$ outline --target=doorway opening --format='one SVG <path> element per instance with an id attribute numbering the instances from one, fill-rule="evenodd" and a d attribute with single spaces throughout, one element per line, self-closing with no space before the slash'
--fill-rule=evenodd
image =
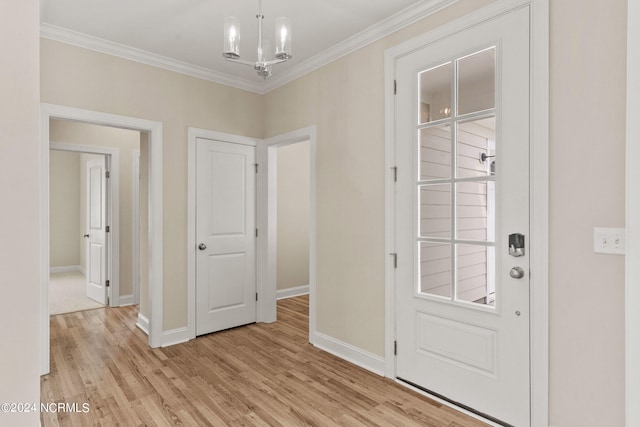
<path id="1" fill-rule="evenodd" d="M 277 199 L 271 195 L 277 194 L 277 151 L 279 147 L 308 141 L 309 147 L 309 242 L 308 292 L 309 296 L 309 342 L 313 344 L 315 333 L 315 306 L 314 302 L 316 261 L 315 212 L 316 197 L 315 192 L 315 158 L 316 136 L 315 125 L 261 141 L 252 138 L 195 128 L 189 128 L 188 168 L 189 172 L 188 189 L 188 215 L 187 262 L 188 316 L 186 340 L 196 338 L 196 254 L 200 242 L 196 242 L 196 150 L 197 140 L 201 138 L 243 145 L 256 145 L 257 162 L 256 211 L 257 236 L 256 259 L 257 270 L 256 285 L 258 297 L 256 308 L 256 322 L 270 323 L 277 321 L 277 216 Z"/>
<path id="2" fill-rule="evenodd" d="M 50 146 L 49 176 L 50 188 L 49 206 L 50 226 L 50 276 L 49 299 L 51 315 L 107 306 L 114 307 L 139 303 L 140 257 L 139 251 L 147 245 L 140 245 L 140 197 L 140 149 L 142 136 L 140 131 L 91 124 L 67 120 L 51 119 L 49 124 Z M 145 193 L 148 186 L 144 179 Z"/>
<path id="3" fill-rule="evenodd" d="M 277 300 L 301 296 L 309 294 L 309 263 L 310 211 L 310 143 L 308 140 L 282 145 L 277 145 L 273 153 L 275 166 L 276 184 L 273 193 L 269 192 L 269 198 L 276 200 L 276 290 Z"/>
<path id="4" fill-rule="evenodd" d="M 308 294 L 309 318 L 309 342 L 313 344 L 315 340 L 315 312 L 316 230 L 315 207 L 316 203 L 315 180 L 315 127 L 312 126 L 267 139 L 263 145 L 263 162 L 266 166 L 266 180 L 263 178 L 263 206 L 266 214 L 260 217 L 267 222 L 262 225 L 267 231 L 265 240 L 267 289 L 274 291 L 276 299 L 289 298 Z M 273 312 L 273 321 L 277 317 L 277 313 Z"/>
<path id="5" fill-rule="evenodd" d="M 106 225 L 112 223 L 113 192 L 109 190 L 111 179 L 106 178 L 107 171 L 111 171 L 112 154 L 90 154 L 91 146 L 63 146 L 54 142 L 51 147 L 50 156 L 50 266 L 49 299 L 50 315 L 61 314 L 103 307 L 114 300 L 107 295 L 106 281 L 117 284 L 119 280 L 113 280 L 112 261 L 113 252 L 112 236 L 116 242 L 119 236 L 113 236 L 120 231 L 116 228 L 110 233 L 105 232 Z M 56 124 L 52 122 L 51 127 L 55 128 Z"/>
<path id="6" fill-rule="evenodd" d="M 162 276 L 162 123 L 50 104 L 41 104 L 41 150 L 42 168 L 41 199 L 41 294 L 41 375 L 48 374 L 50 365 L 49 326 L 50 309 L 49 304 L 49 275 L 51 264 L 49 245 L 51 234 L 50 213 L 50 149 L 97 154 L 110 157 L 110 179 L 116 181 L 119 168 L 118 148 L 105 147 L 98 144 L 88 147 L 67 142 L 72 138 L 55 138 L 66 142 L 50 144 L 51 137 L 56 131 L 56 123 L 70 123 L 101 126 L 114 130 L 128 130 L 137 132 L 139 147 L 143 159 L 140 176 L 143 184 L 138 187 L 143 192 L 138 199 L 143 201 L 139 214 L 140 222 L 140 264 L 139 273 L 146 285 L 136 290 L 132 272 L 127 273 L 127 287 L 119 286 L 121 264 L 118 250 L 121 227 L 119 203 L 120 186 L 113 184 L 111 190 L 113 194 L 109 227 L 108 238 L 112 250 L 109 263 L 111 274 L 109 286 L 113 286 L 110 305 L 115 306 L 141 303 L 141 310 L 146 310 L 148 321 L 147 329 L 151 348 L 162 346 Z M 136 239 L 135 232 L 127 237 Z M 134 170 L 134 166 L 129 166 L 128 171 Z M 136 192 L 132 187 L 129 195 Z M 134 157 L 130 153 L 129 162 Z"/>

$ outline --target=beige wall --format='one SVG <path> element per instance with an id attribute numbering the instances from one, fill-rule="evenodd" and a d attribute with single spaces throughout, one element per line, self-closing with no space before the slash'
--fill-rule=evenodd
<path id="1" fill-rule="evenodd" d="M 40 402 L 39 381 L 40 330 L 40 253 L 43 248 L 40 238 L 40 205 L 39 198 L 41 174 L 39 135 L 39 13 L 37 0 L 7 1 L 0 2 L 0 84 L 0 183 L 1 202 L 0 215 L 0 289 L 2 295 L 0 302 L 0 340 L 2 347 L 0 354 L 0 402 Z M 8 414 L 0 411 L 0 425 L 38 426 L 38 411 L 25 414 Z"/>
<path id="2" fill-rule="evenodd" d="M 50 178 L 49 182 L 50 190 L 50 267 L 84 266 L 81 255 L 81 249 L 83 242 L 80 224 L 81 220 L 80 213 L 81 209 L 80 192 L 80 153 L 50 150 Z"/>
<path id="3" fill-rule="evenodd" d="M 317 331 L 378 355 L 384 355 L 384 210 L 384 50 L 436 27 L 491 1 L 462 1 L 450 8 L 374 43 L 304 76 L 265 96 L 265 138 L 314 124 L 317 126 L 316 183 L 317 199 Z"/>
<path id="4" fill-rule="evenodd" d="M 169 330 L 186 326 L 186 310 L 187 160 L 187 130 L 189 126 L 254 137 L 262 137 L 262 101 L 259 95 L 103 54 L 48 40 L 41 39 L 41 81 L 43 102 L 81 108 L 163 122 L 163 136 L 164 260 L 164 319 L 163 330 Z"/>
<path id="5" fill-rule="evenodd" d="M 310 141 L 288 145 L 277 148 L 277 290 L 309 285 L 309 250 L 310 216 Z"/>
<path id="6" fill-rule="evenodd" d="M 139 149 L 140 143 L 140 132 L 63 120 L 50 120 L 50 141 L 118 149 L 119 171 L 119 198 L 120 242 L 119 246 L 120 290 L 120 296 L 133 295 L 133 188 L 132 165 L 133 150 Z M 87 233 L 86 221 L 79 225 L 82 234 Z M 83 165 L 82 172 L 78 179 L 82 181 L 86 179 Z M 81 200 L 86 200 L 86 188 L 82 193 Z M 84 211 L 86 206 L 83 202 L 78 209 Z M 83 250 L 82 265 L 86 267 Z M 81 218 L 85 216 L 83 211 Z"/>
<path id="7" fill-rule="evenodd" d="M 551 395 L 551 421 L 554 426 L 624 426 L 624 256 L 593 254 L 593 226 L 624 227 L 625 181 L 626 1 L 588 2 L 577 0 L 552 0 L 551 5 L 551 23 L 550 188 L 550 239 Z"/>

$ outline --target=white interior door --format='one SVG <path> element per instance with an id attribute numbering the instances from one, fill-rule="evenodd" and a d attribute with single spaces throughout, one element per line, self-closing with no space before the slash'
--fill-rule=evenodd
<path id="1" fill-rule="evenodd" d="M 516 233 L 529 237 L 529 7 L 525 7 L 440 40 L 398 60 L 396 64 L 396 155 L 398 170 L 396 189 L 396 245 L 398 253 L 396 276 L 396 373 L 398 378 L 507 424 L 530 426 L 529 353 L 529 270 L 528 247 L 518 258 L 509 254 L 509 235 Z"/>
<path id="2" fill-rule="evenodd" d="M 87 161 L 86 168 L 87 196 L 87 232 L 84 236 L 88 239 L 87 252 L 87 296 L 92 299 L 102 304 L 107 304 L 108 300 L 107 294 L 108 290 L 106 285 L 107 275 L 107 250 L 106 227 L 106 173 L 105 156 L 100 158 Z"/>
<path id="3" fill-rule="evenodd" d="M 255 176 L 255 147 L 198 138 L 196 142 L 196 295 L 196 334 L 200 335 L 255 322 L 256 318 L 256 270 L 255 253 L 256 249 Z"/>

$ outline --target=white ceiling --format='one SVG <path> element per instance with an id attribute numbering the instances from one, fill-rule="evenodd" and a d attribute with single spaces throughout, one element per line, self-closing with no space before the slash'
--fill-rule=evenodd
<path id="1" fill-rule="evenodd" d="M 254 91 L 264 93 L 349 52 L 419 19 L 458 0 L 263 0 L 264 38 L 273 39 L 274 18 L 287 15 L 292 21 L 292 47 L 293 59 L 286 63 L 275 65 L 271 79 L 263 81 L 252 68 L 227 62 L 222 56 L 223 23 L 225 16 L 234 16 L 240 19 L 242 31 L 240 52 L 243 59 L 256 61 L 258 0 L 41 0 L 41 35 L 45 37 L 116 55 Z"/>

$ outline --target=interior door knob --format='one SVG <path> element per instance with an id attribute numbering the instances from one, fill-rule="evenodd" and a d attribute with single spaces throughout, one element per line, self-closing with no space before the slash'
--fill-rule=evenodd
<path id="1" fill-rule="evenodd" d="M 208 247 L 203 243 L 200 243 L 198 247 L 200 250 L 204 250 Z"/>
<path id="2" fill-rule="evenodd" d="M 83 238 L 88 238 L 91 236 L 89 234 L 85 234 L 84 233 Z"/>
<path id="3" fill-rule="evenodd" d="M 515 279 L 520 279 L 524 277 L 525 273 L 523 269 L 521 267 L 517 266 L 515 267 L 513 267 L 510 271 L 510 276 Z"/>

